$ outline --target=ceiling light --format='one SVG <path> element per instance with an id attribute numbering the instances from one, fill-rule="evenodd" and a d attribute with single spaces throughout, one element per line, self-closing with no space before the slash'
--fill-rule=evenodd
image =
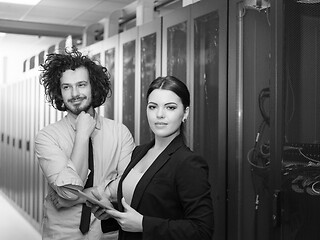
<path id="1" fill-rule="evenodd" d="M 6 33 L 0 32 L 0 39 L 5 37 L 6 35 Z"/>
<path id="2" fill-rule="evenodd" d="M 38 4 L 41 0 L 0 0 L 0 3 L 8 3 L 15 4 L 30 5 L 34 5 Z"/>
<path id="3" fill-rule="evenodd" d="M 310 3 L 311 4 L 320 3 L 320 0 L 297 0 L 298 3 Z"/>

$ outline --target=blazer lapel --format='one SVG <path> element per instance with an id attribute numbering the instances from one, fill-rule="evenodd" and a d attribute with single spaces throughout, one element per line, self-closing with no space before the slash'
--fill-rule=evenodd
<path id="1" fill-rule="evenodd" d="M 132 199 L 131 206 L 136 209 L 137 209 L 138 206 L 141 199 L 146 188 L 149 184 L 154 176 L 165 163 L 170 159 L 172 154 L 175 152 L 184 144 L 181 136 L 180 135 L 174 139 L 166 148 L 157 158 L 145 173 L 142 177 L 137 185 Z M 139 155 L 139 160 L 145 155 L 147 151 L 145 151 L 143 155 Z M 133 166 L 138 162 L 137 160 L 136 162 Z M 151 145 L 149 148 L 150 149 Z"/>

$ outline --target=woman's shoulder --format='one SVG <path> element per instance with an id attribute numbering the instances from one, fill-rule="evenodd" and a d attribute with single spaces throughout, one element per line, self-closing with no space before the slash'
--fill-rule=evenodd
<path id="1" fill-rule="evenodd" d="M 200 163 L 207 164 L 207 162 L 202 155 L 198 153 L 193 151 L 188 147 L 185 145 L 182 146 L 182 147 L 177 150 L 175 154 L 175 158 L 180 160 L 180 164 L 188 162 L 195 162 L 193 161 Z"/>
<path id="2" fill-rule="evenodd" d="M 186 145 L 183 143 L 180 148 L 178 148 L 176 152 L 177 154 L 181 154 L 185 156 L 195 156 L 199 155 L 197 154 L 193 151 Z"/>

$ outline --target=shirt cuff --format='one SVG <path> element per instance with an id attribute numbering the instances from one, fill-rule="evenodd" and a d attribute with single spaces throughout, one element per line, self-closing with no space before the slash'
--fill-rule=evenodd
<path id="1" fill-rule="evenodd" d="M 66 189 L 60 188 L 66 185 L 73 185 L 77 186 L 81 189 L 85 188 L 84 187 L 84 183 L 79 176 L 72 161 L 70 160 L 69 160 L 66 167 L 61 171 L 56 179 L 54 186 L 52 186 L 61 197 L 68 199 L 74 199 L 75 195 L 67 191 L 64 190 Z"/>

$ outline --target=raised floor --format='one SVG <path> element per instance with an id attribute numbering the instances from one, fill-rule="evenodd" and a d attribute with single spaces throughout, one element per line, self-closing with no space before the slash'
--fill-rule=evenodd
<path id="1" fill-rule="evenodd" d="M 14 203 L 9 200 L 0 189 L 0 211 L 1 215 L 0 220 L 0 239 L 3 240 L 41 240 L 41 236 L 38 230 L 36 230 L 34 226 L 30 223 L 28 221 L 21 213 L 14 204 Z"/>

